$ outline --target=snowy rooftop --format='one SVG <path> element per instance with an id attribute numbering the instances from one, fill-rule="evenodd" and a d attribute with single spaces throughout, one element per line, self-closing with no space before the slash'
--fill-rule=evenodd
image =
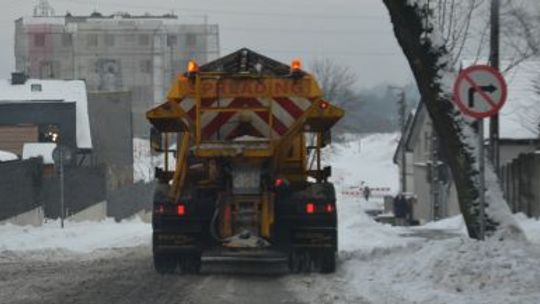
<path id="1" fill-rule="evenodd" d="M 527 60 L 516 66 L 504 74 L 506 80 L 508 85 L 508 98 L 500 113 L 500 139 L 535 139 L 539 137 L 540 111 L 540 60 Z M 510 65 L 510 61 L 502 61 L 501 64 L 502 69 Z M 463 61 L 464 68 L 473 64 L 475 62 L 469 61 Z M 487 125 L 489 120 L 485 120 Z"/>
<path id="2" fill-rule="evenodd" d="M 18 158 L 19 157 L 15 154 L 11 152 L 5 151 L 0 150 L 0 162 L 4 162 L 8 161 L 17 160 Z"/>
<path id="3" fill-rule="evenodd" d="M 23 147 L 22 159 L 27 159 L 35 157 L 43 157 L 43 164 L 54 164 L 54 159 L 53 161 L 52 153 L 56 146 L 56 143 L 26 143 Z"/>
<path id="4" fill-rule="evenodd" d="M 0 80 L 0 102 L 8 102 L 19 103 L 30 102 L 46 102 L 51 101 L 76 102 L 76 123 L 77 147 L 81 149 L 92 149 L 91 135 L 88 111 L 86 85 L 83 81 L 77 80 L 70 81 L 58 80 L 48 80 L 28 79 L 25 84 L 17 85 L 12 85 L 10 80 Z"/>

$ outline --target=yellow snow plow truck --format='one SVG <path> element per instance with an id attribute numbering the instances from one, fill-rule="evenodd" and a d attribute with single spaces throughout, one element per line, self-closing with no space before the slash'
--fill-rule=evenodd
<path id="1" fill-rule="evenodd" d="M 334 272 L 338 237 L 335 188 L 328 180 L 331 173 L 330 167 L 322 167 L 321 150 L 330 142 L 330 130 L 344 114 L 343 110 L 326 101 L 314 77 L 302 70 L 300 60 L 294 60 L 290 66 L 276 61 L 244 48 L 200 67 L 193 61 L 188 62 L 188 70 L 175 80 L 164 103 L 148 111 L 146 115 L 152 125 L 151 144 L 154 150 L 164 153 L 164 166 L 155 170 L 157 185 L 153 204 L 153 251 L 155 270 L 160 273 L 171 273 L 178 267 L 185 273 L 197 272 L 207 262 L 284 262 L 294 272 L 307 271 Z"/>

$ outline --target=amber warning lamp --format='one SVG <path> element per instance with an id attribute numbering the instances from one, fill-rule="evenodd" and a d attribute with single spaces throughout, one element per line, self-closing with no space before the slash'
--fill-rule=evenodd
<path id="1" fill-rule="evenodd" d="M 300 72 L 302 67 L 302 63 L 300 59 L 296 58 L 292 60 L 291 65 L 291 73 L 298 73 Z"/>
<path id="2" fill-rule="evenodd" d="M 199 67 L 196 61 L 192 60 L 189 60 L 187 66 L 187 70 L 189 75 L 193 75 L 197 73 L 199 69 Z"/>

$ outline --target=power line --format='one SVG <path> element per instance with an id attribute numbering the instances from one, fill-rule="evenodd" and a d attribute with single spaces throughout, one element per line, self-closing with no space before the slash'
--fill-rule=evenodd
<path id="1" fill-rule="evenodd" d="M 303 18 L 316 19 L 355 19 L 359 20 L 364 19 L 373 19 L 384 18 L 384 15 L 376 15 L 372 14 L 356 15 L 332 14 L 301 14 L 289 13 L 271 12 L 249 11 L 228 10 L 218 9 L 207 9 L 182 7 L 184 8 L 179 8 L 179 11 L 208 14 L 225 15 L 264 17 L 280 17 L 295 18 L 299 20 L 306 20 Z M 171 11 L 171 6 L 160 6 L 146 5 L 130 4 L 123 2 L 116 2 L 107 1 L 107 3 L 101 3 L 102 7 L 106 6 L 115 8 L 120 7 L 126 7 L 140 9 L 152 9 L 161 10 L 169 12 Z M 82 4 L 88 4 L 88 1 L 78 0 L 55 0 L 58 2 L 63 2 L 73 4 L 73 3 Z"/>
<path id="2" fill-rule="evenodd" d="M 317 52 L 306 50 L 294 50 L 264 49 L 253 47 L 255 51 L 263 53 L 286 54 L 298 55 L 299 54 L 321 56 L 327 55 L 346 56 L 365 56 L 388 57 L 396 57 L 402 55 L 401 53 L 397 52 L 379 52 L 357 51 L 323 51 Z M 224 53 L 228 53 L 238 50 L 235 48 L 225 48 L 221 50 Z"/>
<path id="3" fill-rule="evenodd" d="M 342 29 L 316 30 L 305 29 L 289 28 L 274 28 L 252 27 L 237 27 L 219 26 L 220 30 L 236 31 L 257 32 L 265 32 L 288 33 L 297 33 L 316 34 L 351 35 L 363 35 L 367 34 L 372 35 L 393 35 L 392 31 L 374 30 L 358 31 Z"/>

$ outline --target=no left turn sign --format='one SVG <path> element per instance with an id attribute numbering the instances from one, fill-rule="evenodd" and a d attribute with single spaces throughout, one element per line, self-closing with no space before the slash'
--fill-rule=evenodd
<path id="1" fill-rule="evenodd" d="M 503 77 L 500 72 L 487 65 L 475 65 L 463 70 L 459 75 L 454 85 L 454 101 L 459 108 L 464 114 L 475 118 L 480 119 L 492 116 L 500 110 L 506 101 L 507 97 L 507 86 Z"/>

